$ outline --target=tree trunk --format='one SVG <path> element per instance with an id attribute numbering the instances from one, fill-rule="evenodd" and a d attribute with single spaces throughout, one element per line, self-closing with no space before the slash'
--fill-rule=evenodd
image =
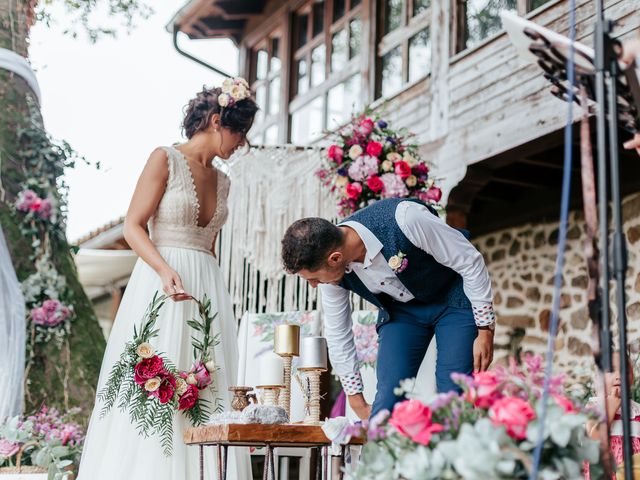
<path id="1" fill-rule="evenodd" d="M 52 258 L 59 273 L 65 276 L 73 295 L 74 318 L 70 335 L 61 348 L 55 346 L 53 342 L 39 349 L 30 369 L 25 387 L 25 411 L 29 412 L 44 404 L 66 410 L 75 407 L 82 408 L 77 420 L 81 422 L 86 419 L 93 406 L 96 385 L 105 345 L 104 338 L 91 305 L 78 280 L 77 272 L 66 239 L 52 239 Z M 18 128 L 22 119 L 28 115 L 27 96 L 35 97 L 24 80 L 16 74 L 0 69 L 0 177 L 6 193 L 5 202 L 0 202 L 0 223 L 4 231 L 18 277 L 21 282 L 34 272 L 34 265 L 29 259 L 32 253 L 31 240 L 22 236 L 16 214 L 12 206 L 26 176 L 26 167 L 16 160 L 19 149 L 26 146 L 19 145 Z M 33 14 L 36 0 L 0 0 L 0 47 L 12 50 L 26 58 L 28 51 L 28 34 L 34 18 Z"/>

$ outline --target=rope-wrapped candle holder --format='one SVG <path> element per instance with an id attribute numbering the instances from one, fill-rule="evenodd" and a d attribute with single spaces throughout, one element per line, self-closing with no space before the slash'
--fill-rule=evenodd
<path id="1" fill-rule="evenodd" d="M 298 371 L 302 373 L 302 379 L 300 375 L 296 377 L 305 399 L 305 418 L 303 423 L 308 424 L 320 424 L 320 379 L 321 373 L 327 370 L 327 345 L 325 337 L 307 337 L 302 339 L 302 344 L 300 360 Z"/>
<path id="2" fill-rule="evenodd" d="M 300 329 L 299 325 L 285 324 L 275 326 L 274 348 L 274 352 L 283 359 L 284 367 L 284 386 L 280 394 L 279 404 L 285 411 L 288 417 L 290 417 L 291 387 L 292 360 L 294 356 L 299 356 Z"/>
<path id="3" fill-rule="evenodd" d="M 255 388 L 261 391 L 261 403 L 270 406 L 278 406 L 279 397 L 280 391 L 283 387 L 283 361 L 281 357 L 270 354 L 261 359 L 260 376 L 260 384 Z"/>

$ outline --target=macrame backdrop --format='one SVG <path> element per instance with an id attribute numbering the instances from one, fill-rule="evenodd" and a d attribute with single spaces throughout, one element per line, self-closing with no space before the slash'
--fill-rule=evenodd
<path id="1" fill-rule="evenodd" d="M 281 263 L 280 250 L 281 240 L 288 226 L 296 220 L 305 217 L 316 216 L 331 220 L 336 218 L 335 199 L 321 184 L 314 172 L 321 166 L 324 150 L 317 148 L 301 149 L 293 147 L 261 147 L 251 149 L 248 153 L 235 155 L 228 164 L 231 177 L 231 188 L 228 202 L 230 211 L 228 221 L 220 234 L 219 255 L 222 269 L 227 279 L 236 313 L 239 317 L 246 311 L 258 313 L 294 310 L 310 310 L 316 308 L 317 291 L 308 287 L 306 282 L 301 282 L 297 276 L 285 275 Z"/>

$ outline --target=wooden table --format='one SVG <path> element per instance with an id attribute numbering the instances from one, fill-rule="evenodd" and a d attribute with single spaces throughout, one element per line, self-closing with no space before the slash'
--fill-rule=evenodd
<path id="1" fill-rule="evenodd" d="M 200 480 L 204 480 L 204 446 L 216 446 L 218 450 L 218 480 L 226 480 L 227 464 L 227 452 L 229 447 L 266 447 L 263 479 L 267 480 L 270 474 L 272 480 L 275 480 L 275 470 L 273 450 L 278 447 L 317 448 L 323 461 L 317 461 L 316 478 L 327 480 L 328 462 L 328 448 L 331 444 L 319 425 L 289 424 L 272 425 L 254 424 L 231 424 L 227 425 L 210 425 L 187 428 L 184 433 L 184 442 L 188 445 L 198 445 L 200 450 Z M 363 445 L 364 441 L 359 438 L 353 438 L 348 445 Z M 342 445 L 341 454 L 342 462 L 344 462 L 346 447 Z"/>

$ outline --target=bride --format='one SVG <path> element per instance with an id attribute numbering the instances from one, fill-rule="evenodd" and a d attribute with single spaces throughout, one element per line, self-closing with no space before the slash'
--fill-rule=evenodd
<path id="1" fill-rule="evenodd" d="M 214 362 L 220 368 L 213 374 L 217 393 L 225 410 L 230 410 L 229 386 L 234 385 L 238 359 L 236 339 L 236 324 L 230 297 L 213 251 L 216 237 L 226 219 L 229 178 L 212 165 L 212 158 L 228 159 L 244 142 L 258 107 L 249 96 L 249 87 L 243 79 L 225 80 L 222 88 L 204 89 L 188 104 L 182 126 L 188 142 L 174 147 L 161 147 L 153 151 L 138 181 L 124 224 L 124 237 L 139 256 L 116 316 L 107 346 L 98 383 L 98 392 L 105 384 L 111 368 L 118 359 L 126 342 L 132 340 L 134 325 L 138 325 L 154 293 L 159 290 L 174 297 L 161 308 L 156 324 L 160 334 L 151 342 L 178 366 L 188 367 L 192 361 L 191 335 L 197 334 L 185 322 L 197 316 L 197 305 L 188 298 L 202 299 L 205 294 L 212 299 L 212 312 L 219 312 L 212 325 L 214 335 L 220 334 L 220 342 L 213 352 Z M 180 412 L 174 416 L 173 455 L 166 458 L 157 437 L 140 437 L 127 412 L 114 408 L 104 418 L 100 418 L 101 403 L 97 401 L 91 418 L 79 470 L 79 480 L 152 478 L 158 480 L 198 478 L 198 449 L 184 445 L 181 432 L 191 424 Z M 251 479 L 249 457 L 245 450 L 230 449 L 228 478 Z M 204 461 L 210 473 L 214 471 L 213 455 Z"/>

